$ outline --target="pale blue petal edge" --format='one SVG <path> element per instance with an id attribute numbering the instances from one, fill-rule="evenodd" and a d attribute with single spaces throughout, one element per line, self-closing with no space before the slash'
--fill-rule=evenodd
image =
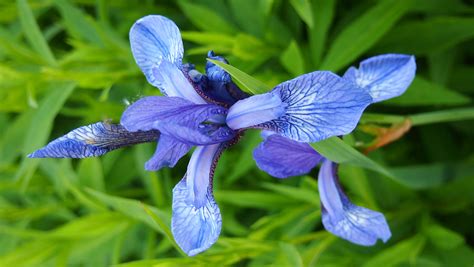
<path id="1" fill-rule="evenodd" d="M 399 96 L 405 92 L 412 82 L 415 76 L 416 70 L 416 64 L 414 56 L 399 54 L 385 54 L 383 55 L 375 56 L 365 60 L 360 63 L 359 69 L 352 67 L 348 69 L 344 75 L 344 78 L 356 84 L 361 88 L 369 92 L 373 99 L 373 102 L 378 102 Z"/>
<path id="2" fill-rule="evenodd" d="M 173 188 L 172 221 L 172 233 L 179 247 L 189 256 L 193 256 L 206 250 L 212 246 L 217 240 L 220 234 L 222 226 L 222 220 L 220 211 L 213 197 L 211 185 L 207 188 L 206 201 L 200 208 L 196 208 L 193 204 L 188 201 L 189 190 L 186 184 L 186 178 L 184 178 Z"/>
<path id="3" fill-rule="evenodd" d="M 179 29 L 174 22 L 167 18 L 159 15 L 150 15 L 137 20 L 131 29 L 129 34 L 132 53 L 137 64 L 144 74 L 150 84 L 160 89 L 163 95 L 181 97 L 198 104 L 206 103 L 199 95 L 185 76 L 182 71 L 183 45 Z"/>
<path id="4" fill-rule="evenodd" d="M 383 214 L 369 209 L 357 206 L 350 202 L 348 198 L 343 191 L 339 184 L 337 174 L 337 164 L 328 160 L 324 160 L 319 173 L 318 180 L 318 186 L 320 194 L 322 213 L 322 221 L 325 228 L 333 234 L 358 245 L 371 246 L 375 244 L 379 238 L 385 243 L 391 236 L 391 231 Z"/>

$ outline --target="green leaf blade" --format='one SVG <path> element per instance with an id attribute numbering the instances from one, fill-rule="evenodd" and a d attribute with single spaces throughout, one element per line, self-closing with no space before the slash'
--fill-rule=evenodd
<path id="1" fill-rule="evenodd" d="M 19 15 L 20 20 L 23 31 L 27 39 L 34 50 L 43 57 L 43 58 L 49 65 L 54 66 L 57 64 L 56 60 L 41 31 L 38 25 L 31 9 L 26 0 L 17 0 L 17 4 Z"/>
<path id="2" fill-rule="evenodd" d="M 215 60 L 208 59 L 208 61 L 212 62 L 223 69 L 227 72 L 242 86 L 239 88 L 248 93 L 253 94 L 260 94 L 265 93 L 271 90 L 271 87 L 270 87 L 258 80 L 238 69 L 228 64 Z"/>
<path id="3" fill-rule="evenodd" d="M 374 7 L 359 18 L 354 21 L 338 35 L 329 50 L 320 68 L 326 70 L 337 71 L 346 66 L 366 51 L 380 39 L 405 13 L 409 8 L 411 4 L 411 0 L 390 0 L 386 1 L 381 1 Z"/>
<path id="4" fill-rule="evenodd" d="M 369 158 L 347 144 L 344 141 L 337 137 L 332 137 L 310 145 L 321 154 L 328 159 L 337 163 L 345 163 L 354 165 L 375 171 L 389 177 L 394 178 L 394 175 L 384 168 Z"/>

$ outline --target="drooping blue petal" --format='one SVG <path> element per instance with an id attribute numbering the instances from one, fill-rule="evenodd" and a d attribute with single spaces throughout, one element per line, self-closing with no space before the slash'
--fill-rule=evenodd
<path id="1" fill-rule="evenodd" d="M 31 158 L 81 158 L 99 156 L 118 148 L 135 144 L 154 141 L 158 140 L 160 134 L 157 130 L 147 131 L 128 132 L 122 125 L 100 122 L 89 125 L 80 127 L 59 138 L 55 139 L 44 147 L 27 156 Z"/>
<path id="2" fill-rule="evenodd" d="M 218 105 L 208 104 L 197 105 L 181 98 L 152 96 L 140 99 L 129 107 L 122 115 L 121 123 L 130 131 L 156 129 L 166 135 L 168 135 L 181 142 L 193 145 L 205 145 L 218 143 L 232 139 L 235 135 L 234 131 L 225 125 L 225 117 L 227 109 Z"/>
<path id="3" fill-rule="evenodd" d="M 383 214 L 369 209 L 357 206 L 350 202 L 348 198 L 343 191 L 339 184 L 337 174 L 337 165 L 329 160 L 324 160 L 319 173 L 318 180 L 318 184 L 321 202 L 322 212 L 322 221 L 325 228 L 330 232 L 353 243 L 366 246 L 374 245 L 380 238 L 384 243 L 391 237 L 391 233 L 389 227 Z"/>
<path id="4" fill-rule="evenodd" d="M 316 142 L 332 136 L 344 135 L 351 132 L 357 124 L 363 111 L 372 101 L 369 94 L 352 83 L 328 71 L 317 71 L 312 73 L 306 74 L 280 84 L 273 89 L 271 93 L 264 94 L 272 94 L 280 99 L 282 103 L 286 105 L 284 114 L 275 119 L 271 119 L 271 113 L 262 111 L 259 107 L 268 105 L 269 101 L 260 94 L 237 102 L 229 109 L 228 120 L 229 127 L 234 128 L 254 127 L 269 130 L 296 141 L 303 142 Z"/>
<path id="5" fill-rule="evenodd" d="M 199 146 L 193 153 L 190 160 L 185 177 L 176 186 L 173 191 L 173 200 L 172 231 L 177 243 L 188 255 L 192 256 L 205 250 L 215 243 L 220 233 L 221 227 L 221 215 L 212 193 L 212 181 L 217 160 L 224 147 L 224 143 L 206 146 Z"/>
<path id="6" fill-rule="evenodd" d="M 229 127 L 233 129 L 241 129 L 256 125 L 276 119 L 277 119 L 284 115 L 287 104 L 283 103 L 280 97 L 273 92 L 263 94 L 255 95 L 245 99 L 240 100 L 230 107 L 226 120 Z"/>
<path id="7" fill-rule="evenodd" d="M 132 52 L 136 62 L 145 75 L 149 83 L 159 88 L 164 95 L 183 97 L 195 103 L 205 103 L 203 99 L 196 93 L 192 86 L 181 71 L 182 66 L 183 46 L 179 30 L 175 23 L 165 17 L 157 15 L 149 15 L 138 20 L 132 27 L 130 31 L 130 40 Z"/>
<path id="8" fill-rule="evenodd" d="M 322 156 L 318 153 L 307 143 L 302 143 L 288 139 L 277 134 L 273 134 L 265 138 L 265 140 L 254 150 L 253 155 L 258 167 L 262 170 L 275 177 L 280 178 L 286 178 L 292 176 L 302 175 L 307 173 L 319 163 L 322 158 Z"/>
<path id="9" fill-rule="evenodd" d="M 212 192 L 212 185 L 206 188 L 205 203 L 198 208 L 188 201 L 189 190 L 187 184 L 187 178 L 185 177 L 177 184 L 173 190 L 172 219 L 172 233 L 177 243 L 184 252 L 189 256 L 193 256 L 206 250 L 212 246 L 217 240 L 221 232 L 222 222 L 220 211 L 214 199 Z"/>
<path id="10" fill-rule="evenodd" d="M 194 151 L 189 162 L 186 174 L 186 178 L 188 190 L 188 201 L 198 208 L 202 207 L 207 202 L 206 197 L 207 189 L 211 183 L 214 173 L 215 165 L 219 156 L 222 151 L 222 144 L 213 144 L 215 145 L 202 146 L 198 146 Z"/>
<path id="11" fill-rule="evenodd" d="M 190 150 L 192 146 L 178 141 L 172 137 L 162 134 L 161 135 L 156 150 L 152 158 L 145 163 L 145 169 L 149 171 L 156 171 L 164 167 L 174 167 L 180 158 L 181 158 Z"/>
<path id="12" fill-rule="evenodd" d="M 360 63 L 359 69 L 352 67 L 348 69 L 343 77 L 355 83 L 360 87 L 368 91 L 375 103 L 398 96 L 404 93 L 415 77 L 416 65 L 414 56 L 398 54 L 384 54 L 366 59 Z"/>

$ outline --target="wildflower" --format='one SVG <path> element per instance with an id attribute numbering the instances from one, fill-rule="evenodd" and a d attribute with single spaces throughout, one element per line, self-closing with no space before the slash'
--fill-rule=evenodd
<path id="1" fill-rule="evenodd" d="M 337 164 L 326 159 L 314 150 L 309 144 L 292 140 L 271 132 L 264 132 L 264 140 L 254 151 L 254 158 L 259 168 L 277 178 L 283 178 L 305 174 L 309 172 L 320 163 L 322 163 L 318 174 L 318 186 L 320 195 L 323 225 L 330 232 L 342 238 L 357 244 L 369 246 L 375 244 L 378 238 L 385 242 L 391 237 L 391 232 L 383 214 L 352 204 L 341 187 L 337 174 Z M 413 56 L 389 54 L 370 58 L 362 62 L 359 69 L 352 67 L 345 73 L 344 78 L 353 83 L 362 91 L 369 92 L 374 102 L 385 100 L 402 94 L 411 83 L 415 75 L 416 65 Z"/>
<path id="2" fill-rule="evenodd" d="M 151 96 L 140 99 L 126 109 L 119 124 L 98 123 L 76 129 L 64 136 L 53 141 L 43 148 L 31 154 L 30 157 L 73 157 L 77 158 L 101 155 L 119 147 L 143 142 L 158 141 L 155 153 L 145 165 L 145 169 L 152 171 L 165 167 L 171 167 L 195 145 L 186 173 L 173 190 L 172 233 L 178 245 L 189 255 L 194 255 L 207 249 L 216 242 L 222 227 L 220 211 L 214 199 L 212 182 L 217 161 L 223 150 L 237 141 L 243 130 L 250 127 L 270 130 L 299 142 L 314 142 L 331 136 L 345 134 L 352 131 L 366 106 L 373 102 L 368 89 L 361 90 L 350 78 L 342 78 L 330 72 L 313 72 L 280 84 L 271 92 L 250 97 L 236 86 L 226 72 L 212 63 L 206 63 L 206 75 L 197 72 L 192 64 L 182 64 L 183 46 L 179 30 L 173 22 L 163 16 L 151 15 L 138 20 L 130 30 L 131 49 L 136 62 L 150 84 L 160 89 L 164 96 Z M 226 62 L 224 58 L 217 56 L 211 51 L 207 57 Z M 353 75 L 358 78 L 356 70 Z"/>
<path id="3" fill-rule="evenodd" d="M 151 171 L 158 170 L 163 167 L 173 167 L 193 146 L 197 146 L 192 155 L 185 176 L 173 189 L 173 201 L 172 232 L 179 246 L 189 255 L 194 255 L 208 249 L 217 239 L 221 230 L 221 215 L 212 193 L 212 182 L 215 166 L 222 151 L 238 139 L 239 133 L 227 127 L 225 121 L 228 107 L 238 100 L 248 96 L 237 87 L 226 72 L 209 62 L 206 66 L 206 75 L 199 73 L 192 64 L 182 64 L 183 46 L 179 30 L 171 20 L 161 16 L 146 16 L 135 23 L 130 31 L 131 48 L 134 58 L 150 84 L 160 89 L 164 96 L 155 96 L 145 97 L 130 105 L 122 115 L 120 124 L 112 124 L 100 122 L 76 129 L 32 153 L 28 157 L 81 158 L 101 155 L 118 148 L 139 143 L 158 141 L 156 150 L 152 158 L 145 163 L 145 169 Z M 207 56 L 213 59 L 227 62 L 224 58 L 217 56 L 211 51 Z"/>

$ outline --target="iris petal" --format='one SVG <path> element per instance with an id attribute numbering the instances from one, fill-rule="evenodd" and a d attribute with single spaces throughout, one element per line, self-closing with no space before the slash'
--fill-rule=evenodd
<path id="1" fill-rule="evenodd" d="M 173 191 L 173 200 L 172 231 L 175 239 L 178 244 L 188 255 L 192 256 L 207 249 L 215 243 L 221 231 L 221 215 L 212 193 L 212 181 L 217 160 L 224 146 L 223 144 L 218 144 L 214 145 L 197 147 L 193 154 L 189 163 L 186 175 L 176 186 Z"/>
<path id="2" fill-rule="evenodd" d="M 213 144 L 215 145 L 202 146 L 198 146 L 194 151 L 189 162 L 187 170 L 186 177 L 189 194 L 188 201 L 198 208 L 202 207 L 205 203 L 207 190 L 214 174 L 215 163 L 222 150 L 222 144 Z"/>
<path id="3" fill-rule="evenodd" d="M 320 194 L 322 210 L 322 221 L 325 228 L 331 233 L 356 244 L 368 246 L 374 245 L 379 238 L 385 243 L 391 237 L 391 233 L 389 227 L 383 214 L 369 209 L 357 206 L 351 203 L 340 187 L 336 173 L 336 164 L 326 159 L 322 165 L 319 173 L 318 184 Z"/>
<path id="4" fill-rule="evenodd" d="M 262 170 L 275 177 L 280 178 L 285 178 L 291 176 L 303 175 L 309 172 L 319 163 L 322 158 L 322 156 L 314 150 L 311 146 L 306 143 L 302 143 L 285 138 L 276 134 L 274 134 L 265 138 L 265 140 L 254 150 L 253 155 L 258 167 Z"/>
<path id="5" fill-rule="evenodd" d="M 192 146 L 178 141 L 172 137 L 162 134 L 161 136 L 155 152 L 152 158 L 145 163 L 145 169 L 149 171 L 156 171 L 164 167 L 174 167 L 180 158 L 181 158 L 190 150 Z"/>
<path id="6" fill-rule="evenodd" d="M 221 232 L 222 222 L 220 211 L 214 199 L 211 186 L 207 187 L 204 204 L 198 208 L 188 201 L 188 187 L 186 183 L 187 179 L 183 178 L 173 189 L 172 220 L 172 233 L 177 243 L 184 252 L 189 256 L 193 256 L 206 250 L 216 242 Z"/>
<path id="7" fill-rule="evenodd" d="M 224 114 L 226 110 L 222 107 L 215 105 L 207 104 L 209 105 L 195 105 L 180 109 L 164 118 L 156 121 L 154 127 L 164 134 L 169 135 L 181 142 L 193 145 L 204 145 L 215 144 L 231 140 L 235 137 L 235 132 L 224 124 L 214 123 L 225 119 Z"/>
<path id="8" fill-rule="evenodd" d="M 44 147 L 27 156 L 31 158 L 81 158 L 99 156 L 118 148 L 135 144 L 154 141 L 158 140 L 160 134 L 157 130 L 147 131 L 129 132 L 122 125 L 100 122 L 80 127 L 59 138 L 55 139 Z"/>
<path id="9" fill-rule="evenodd" d="M 140 99 L 128 107 L 122 115 L 121 119 L 121 123 L 126 129 L 130 131 L 149 130 L 154 129 L 153 125 L 156 120 L 164 117 L 167 113 L 172 112 L 182 107 L 192 105 L 193 103 L 182 98 L 176 97 L 172 97 L 153 96 L 149 97 L 145 97 Z"/>
<path id="10" fill-rule="evenodd" d="M 149 83 L 161 89 L 162 93 L 169 96 L 176 96 L 183 97 L 195 103 L 205 103 L 203 99 L 196 93 L 192 86 L 181 71 L 182 66 L 183 46 L 180 33 L 178 28 L 174 22 L 165 17 L 157 15 L 149 15 L 138 20 L 132 27 L 130 31 L 130 40 L 132 52 L 136 62 L 145 75 Z"/>
<path id="11" fill-rule="evenodd" d="M 194 103 L 199 104 L 205 104 L 206 102 L 198 93 L 185 76 L 182 71 L 170 63 L 166 61 L 162 61 L 158 67 L 153 67 L 152 72 L 157 81 L 161 81 L 160 82 L 159 88 L 165 88 L 166 94 L 171 97 L 180 97 L 188 100 Z"/>
<path id="12" fill-rule="evenodd" d="M 206 73 L 208 81 L 208 87 L 205 94 L 209 95 L 212 99 L 215 99 L 227 105 L 232 105 L 237 101 L 245 98 L 249 96 L 249 95 L 240 90 L 233 82 L 230 75 L 223 69 L 212 62 L 208 61 L 206 63 Z M 227 64 L 229 63 L 224 57 L 215 55 L 213 51 L 209 51 L 208 58 L 226 63 Z"/>
<path id="13" fill-rule="evenodd" d="M 352 67 L 344 74 L 344 78 L 356 83 L 360 87 L 368 91 L 375 103 L 398 96 L 404 93 L 413 80 L 416 72 L 416 66 L 415 59 L 413 56 L 398 54 L 386 54 L 384 55 L 376 56 L 365 60 L 360 63 L 359 69 Z"/>
<path id="14" fill-rule="evenodd" d="M 175 97 L 163 97 L 156 96 L 142 98 L 130 106 L 122 115 L 121 123 L 130 131 L 154 129 L 160 130 L 163 134 L 168 135 L 181 142 L 193 145 L 205 145 L 218 143 L 232 139 L 235 135 L 234 131 L 223 124 L 219 122 L 224 120 L 227 109 L 218 105 L 210 104 L 197 105 L 183 99 Z"/>
<path id="15" fill-rule="evenodd" d="M 227 121 L 230 127 L 234 129 L 253 126 L 252 127 L 270 130 L 290 139 L 301 142 L 316 142 L 332 136 L 344 135 L 352 131 L 357 124 L 363 111 L 372 101 L 369 94 L 352 83 L 330 72 L 324 71 L 311 72 L 280 84 L 267 94 L 253 96 L 235 103 L 229 110 Z M 275 95 L 283 104 L 279 107 L 284 107 L 285 111 L 276 118 L 271 118 L 280 114 L 261 110 L 271 103 L 268 99 L 272 99 L 269 94 Z"/>
<path id="16" fill-rule="evenodd" d="M 272 92 L 263 94 L 256 95 L 240 100 L 230 107 L 227 117 L 227 125 L 233 129 L 241 129 L 256 125 L 276 119 L 285 114 L 286 104 L 282 102 L 279 96 Z"/>

